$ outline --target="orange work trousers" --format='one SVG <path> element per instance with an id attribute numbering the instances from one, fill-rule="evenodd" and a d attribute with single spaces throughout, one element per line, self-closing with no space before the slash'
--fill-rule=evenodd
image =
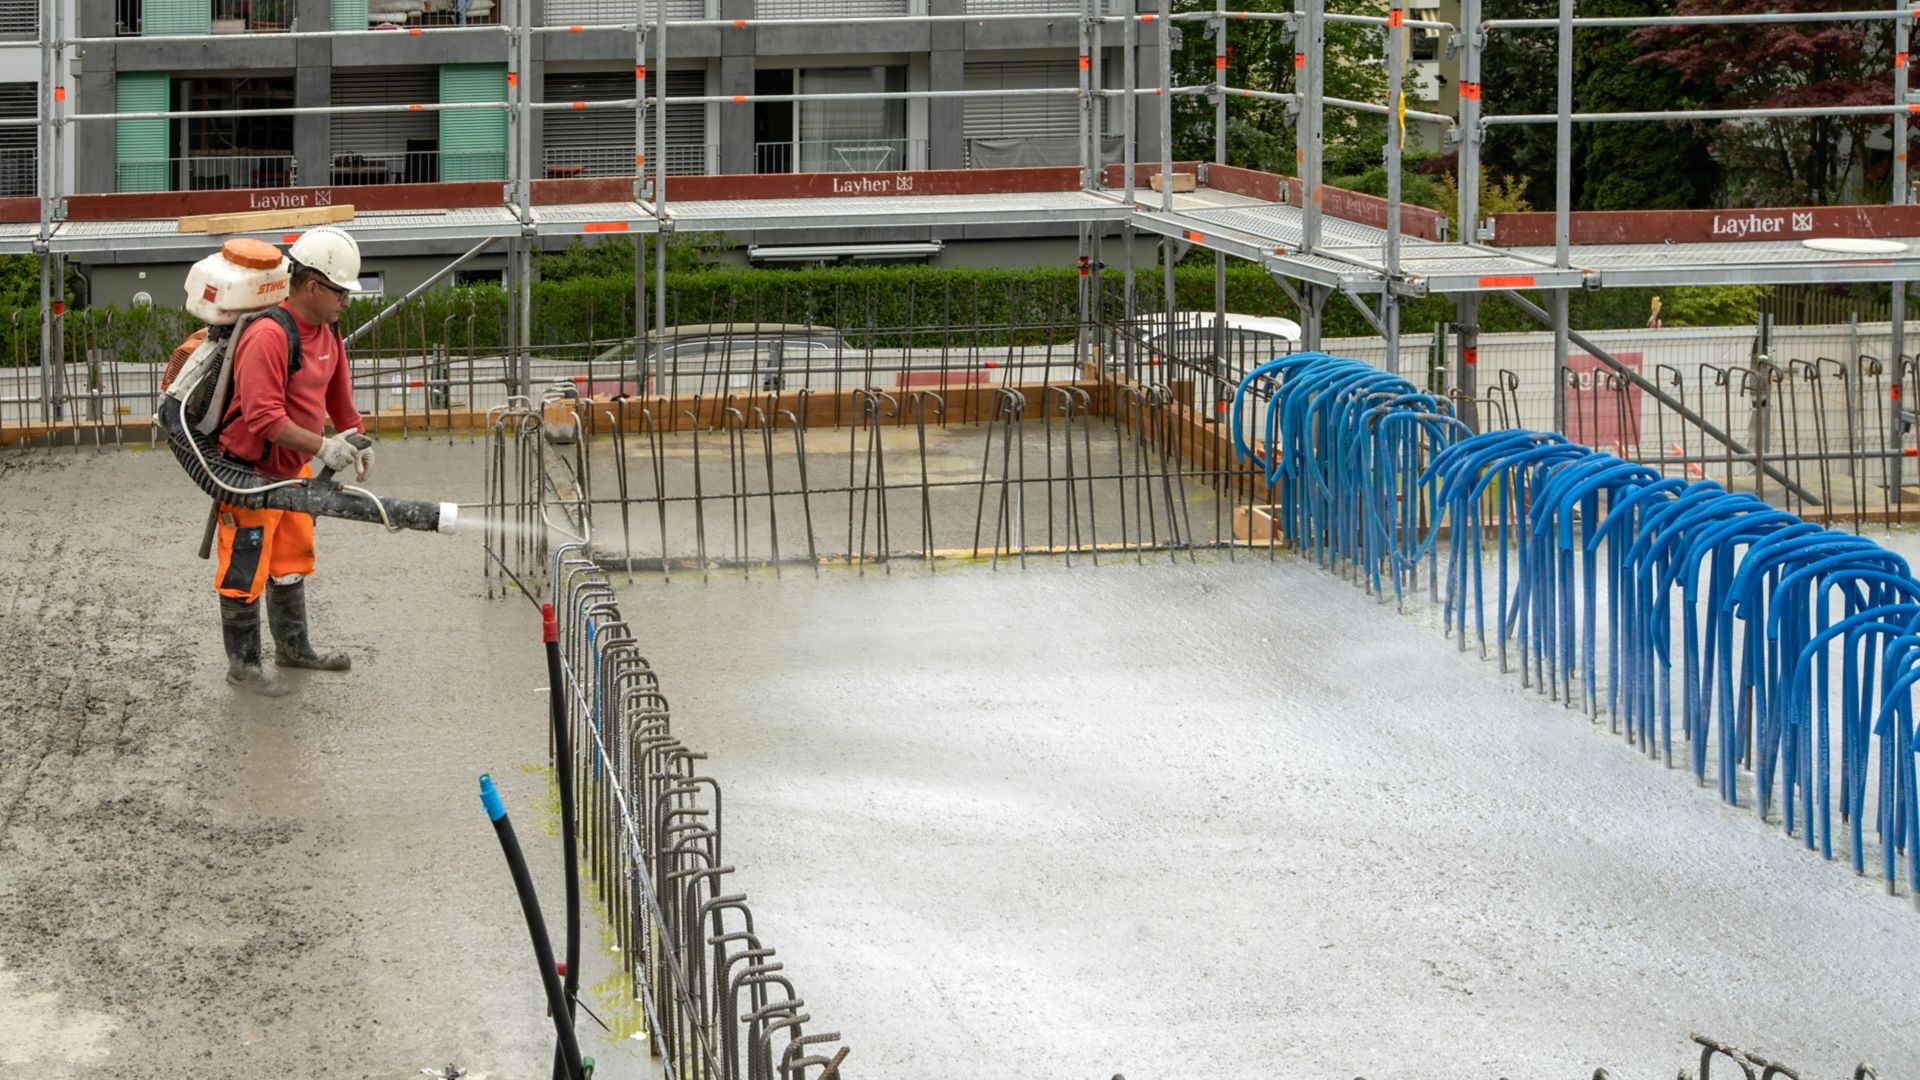
<path id="1" fill-rule="evenodd" d="M 315 566 L 314 523 L 310 514 L 267 508 L 250 510 L 224 503 L 219 508 L 216 587 L 220 595 L 255 602 L 264 592 L 269 579 L 280 581 L 298 580 L 312 574 Z M 312 476 L 311 466 L 302 468 L 301 477 Z"/>

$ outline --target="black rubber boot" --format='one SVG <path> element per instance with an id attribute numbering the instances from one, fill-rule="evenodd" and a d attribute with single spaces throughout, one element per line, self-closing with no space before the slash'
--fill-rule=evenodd
<path id="1" fill-rule="evenodd" d="M 276 661 L 279 666 L 329 671 L 347 671 L 351 665 L 350 658 L 343 653 L 317 653 L 310 644 L 304 595 L 304 580 L 287 585 L 268 584 L 266 595 L 269 623 L 276 646 Z"/>
<path id="2" fill-rule="evenodd" d="M 261 666 L 261 639 L 259 609 L 257 603 L 222 595 L 220 599 L 225 650 L 229 663 L 227 680 L 230 684 L 266 697 L 279 697 L 288 693 L 290 688 L 267 678 Z"/>

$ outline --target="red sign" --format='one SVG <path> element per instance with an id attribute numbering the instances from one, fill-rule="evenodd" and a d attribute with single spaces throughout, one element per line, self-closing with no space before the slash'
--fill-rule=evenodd
<path id="1" fill-rule="evenodd" d="M 1640 414 L 1642 391 L 1593 356 L 1583 353 L 1572 353 L 1568 360 L 1568 376 L 1562 389 L 1567 421 L 1566 435 L 1576 442 L 1621 456 L 1628 450 L 1638 448 L 1641 434 Z M 1616 352 L 1611 355 L 1623 366 L 1638 373 L 1642 366 L 1642 354 L 1638 352 Z"/>
<path id="2" fill-rule="evenodd" d="M 1591 211 L 1570 213 L 1571 244 L 1605 244 L 1720 243 L 1795 240 L 1817 237 L 1899 238 L 1920 236 L 1920 205 L 1871 205 L 1857 206 L 1661 211 Z M 1509 246 L 1544 246 L 1554 243 L 1554 216 L 1551 212 L 1493 213 L 1494 243 Z"/>

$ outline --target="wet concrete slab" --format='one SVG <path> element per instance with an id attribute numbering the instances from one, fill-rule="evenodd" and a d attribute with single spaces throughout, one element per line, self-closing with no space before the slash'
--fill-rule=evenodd
<path id="1" fill-rule="evenodd" d="M 728 860 L 816 1021 L 845 1035 L 855 1075 L 1496 1077 L 1672 1074 L 1696 1029 L 1827 1076 L 1869 1059 L 1888 1077 L 1920 1072 L 1909 980 L 1920 924 L 1912 909 L 1596 730 L 1440 639 L 1433 618 L 1398 616 L 1298 558 L 1129 559 L 853 570 L 616 581 L 675 700 L 676 728 L 726 786 Z M 485 600 L 478 543 L 323 522 L 315 633 L 355 657 L 353 674 L 304 677 L 299 694 L 272 705 L 233 697 L 223 684 L 209 566 L 193 558 L 205 505 L 164 451 L 0 454 L 0 1076 L 249 1077 L 279 1073 L 394 1078 L 451 1062 L 490 1078 L 545 1075 L 552 1039 L 511 888 L 473 788 L 481 770 L 501 780 L 552 917 L 561 898 L 558 847 L 548 834 L 542 666 L 533 611 L 521 600 Z M 481 488 L 478 446 L 417 439 L 382 445 L 380 491 L 469 501 Z M 643 1053 L 591 1038 L 605 1077 L 650 1075 Z"/>
<path id="2" fill-rule="evenodd" d="M 545 1076 L 553 1043 L 527 935 L 494 834 L 478 802 L 476 776 L 491 770 L 508 798 L 551 916 L 561 902 L 559 843 L 546 834 L 545 674 L 537 616 L 526 602 L 484 599 L 479 542 L 325 520 L 318 525 L 319 571 L 310 588 L 315 639 L 349 653 L 355 670 L 343 675 L 295 673 L 296 694 L 272 703 L 236 695 L 225 684 L 211 566 L 195 556 L 208 504 L 164 450 L 0 454 L 0 921 L 0 1077 L 241 1078 L 282 1075 L 400 1078 L 456 1062 L 474 1077 Z M 375 488 L 390 494 L 461 501 L 479 497 L 482 470 L 476 446 L 415 438 L 383 442 Z M 602 1046 L 602 1062 L 627 1060 Z"/>
<path id="3" fill-rule="evenodd" d="M 1698 1030 L 1819 1075 L 1842 1075 L 1866 1059 L 1890 1076 L 1920 1072 L 1909 978 L 1920 926 L 1908 897 L 1893 898 L 1665 768 L 1440 638 L 1436 619 L 1400 615 L 1296 557 L 1227 559 L 1217 553 L 1194 562 L 910 570 L 624 585 L 621 598 L 657 628 L 644 647 L 657 669 L 674 674 L 676 729 L 727 787 L 727 860 L 815 1019 L 854 1048 L 847 1066 L 869 1076 L 1482 1076 L 1669 1075 L 1698 1056 L 1687 1037 Z"/>

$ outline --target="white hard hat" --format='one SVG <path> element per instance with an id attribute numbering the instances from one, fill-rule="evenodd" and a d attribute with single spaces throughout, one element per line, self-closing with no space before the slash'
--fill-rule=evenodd
<path id="1" fill-rule="evenodd" d="M 345 231 L 333 226 L 320 226 L 303 233 L 289 248 L 288 255 L 298 268 L 303 267 L 317 271 L 326 277 L 335 286 L 342 289 L 358 289 L 361 260 L 357 242 Z"/>

